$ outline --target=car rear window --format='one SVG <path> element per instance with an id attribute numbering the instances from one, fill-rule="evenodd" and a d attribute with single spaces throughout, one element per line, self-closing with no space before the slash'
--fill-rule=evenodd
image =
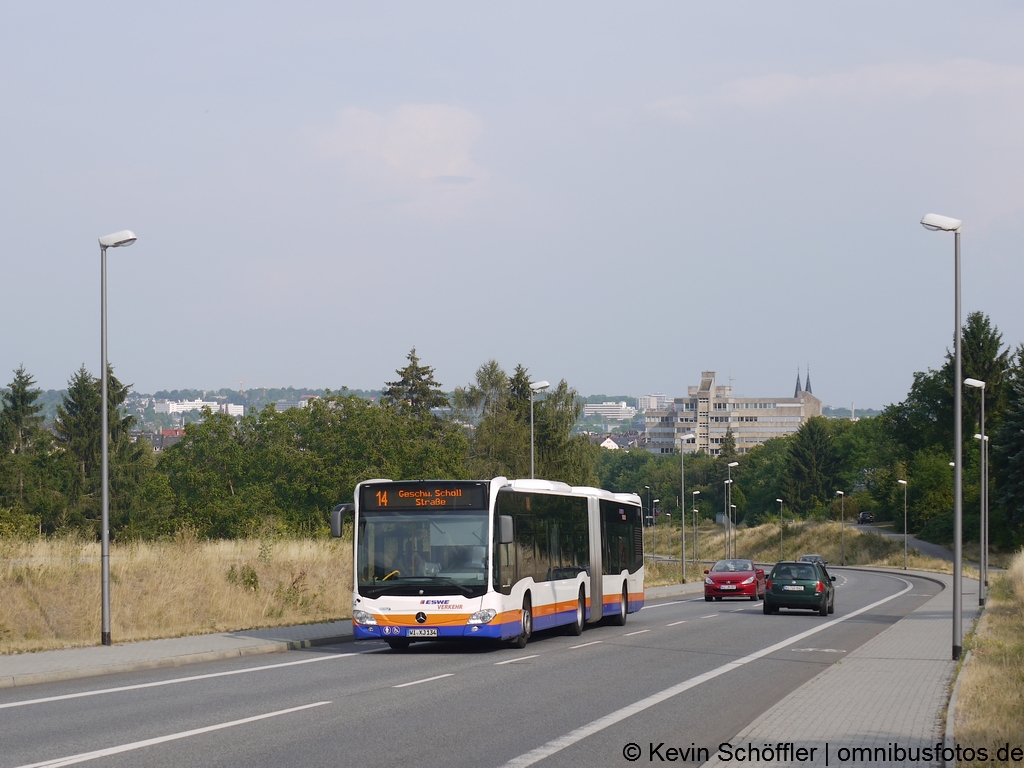
<path id="1" fill-rule="evenodd" d="M 790 565 L 780 566 L 773 574 L 773 578 L 778 579 L 817 580 L 818 576 L 816 569 L 810 565 L 794 564 Z"/>

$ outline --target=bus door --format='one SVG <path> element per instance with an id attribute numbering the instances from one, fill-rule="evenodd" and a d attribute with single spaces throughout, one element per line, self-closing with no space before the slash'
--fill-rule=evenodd
<path id="1" fill-rule="evenodd" d="M 590 593 L 590 621 L 595 622 L 603 618 L 603 567 L 602 524 L 599 499 L 591 497 L 588 501 L 589 531 L 590 541 L 590 556 L 589 560 L 591 588 Z"/>

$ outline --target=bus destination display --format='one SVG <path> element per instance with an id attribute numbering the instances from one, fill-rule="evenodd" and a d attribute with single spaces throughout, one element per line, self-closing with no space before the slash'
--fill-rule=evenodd
<path id="1" fill-rule="evenodd" d="M 363 486 L 362 491 L 361 507 L 365 510 L 451 509 L 487 509 L 485 486 L 478 484 L 426 483 L 388 483 L 379 485 Z"/>

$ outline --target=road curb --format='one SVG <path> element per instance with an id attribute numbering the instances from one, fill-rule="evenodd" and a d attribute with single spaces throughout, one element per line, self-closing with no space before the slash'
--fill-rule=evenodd
<path id="1" fill-rule="evenodd" d="M 119 673 L 141 671 L 180 666 L 198 663 L 289 651 L 353 641 L 353 635 L 335 635 L 301 640 L 271 642 L 237 648 L 188 654 L 156 659 L 149 659 L 113 664 L 0 677 L 0 688 L 22 687 L 44 683 L 64 681 Z"/>
<path id="2" fill-rule="evenodd" d="M 895 575 L 912 575 L 918 578 L 930 581 L 940 586 L 944 589 L 948 587 L 945 582 L 937 578 L 929 572 L 914 570 L 893 569 L 877 567 L 863 566 L 835 566 L 834 570 L 850 570 L 877 573 L 885 573 Z M 952 580 L 953 574 L 941 574 L 947 576 Z"/>

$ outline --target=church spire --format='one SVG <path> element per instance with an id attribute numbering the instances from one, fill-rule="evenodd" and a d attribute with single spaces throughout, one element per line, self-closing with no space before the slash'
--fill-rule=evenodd
<path id="1" fill-rule="evenodd" d="M 794 397 L 794 398 L 798 398 L 801 390 L 801 382 L 800 375 L 798 367 Z"/>
<path id="2" fill-rule="evenodd" d="M 807 372 L 805 386 L 805 391 L 810 394 L 813 394 L 812 391 L 809 372 L 809 363 L 807 367 Z"/>

